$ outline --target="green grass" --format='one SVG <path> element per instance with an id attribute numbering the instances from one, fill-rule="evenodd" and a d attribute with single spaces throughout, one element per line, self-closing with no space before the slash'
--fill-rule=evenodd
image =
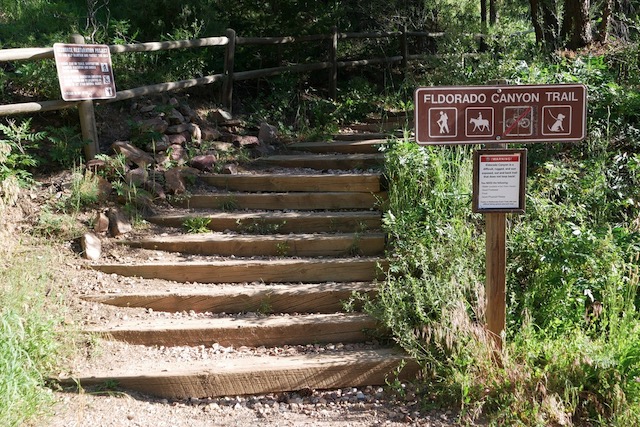
<path id="1" fill-rule="evenodd" d="M 35 247 L 19 244 L 10 252 L 3 253 L 0 276 L 0 373 L 0 426 L 18 426 L 35 417 L 44 414 L 52 400 L 51 390 L 44 385 L 46 378 L 55 373 L 55 368 L 61 364 L 74 346 L 69 344 L 75 334 L 64 331 L 64 305 L 61 291 L 52 272 L 56 270 L 56 254 L 51 247 Z"/>
<path id="2" fill-rule="evenodd" d="M 531 147 L 526 215 L 509 215 L 508 234 L 507 332 L 501 367 L 494 362 L 494 349 L 484 329 L 484 222 L 482 216 L 471 212 L 471 149 L 464 147 L 420 147 L 408 141 L 391 141 L 386 147 L 386 177 L 389 184 L 389 208 L 382 221 L 389 236 L 390 275 L 380 286 L 377 300 L 365 300 L 365 309 L 390 328 L 397 343 L 422 364 L 423 374 L 420 383 L 426 405 L 460 409 L 460 422 L 467 423 L 482 418 L 491 425 L 547 426 L 575 424 L 617 426 L 640 425 L 640 317 L 637 310 L 638 302 L 640 233 L 635 218 L 640 217 L 640 209 L 628 200 L 637 200 L 635 157 L 623 155 L 604 138 L 593 134 L 585 145 Z"/>

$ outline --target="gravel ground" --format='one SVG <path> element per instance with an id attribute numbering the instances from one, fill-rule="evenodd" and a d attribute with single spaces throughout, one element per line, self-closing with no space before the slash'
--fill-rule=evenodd
<path id="1" fill-rule="evenodd" d="M 406 399 L 395 400 L 380 387 L 368 387 L 361 389 L 354 388 L 325 391 L 306 391 L 255 396 L 233 396 L 221 398 L 176 400 L 156 399 L 134 393 L 126 393 L 114 391 L 100 391 L 88 389 L 80 393 L 76 391 L 55 393 L 56 405 L 48 423 L 37 425 L 54 427 L 107 426 L 111 427 L 150 426 L 162 427 L 241 426 L 429 426 L 437 427 L 454 426 L 454 413 L 441 411 L 424 413 L 417 410 L 417 401 L 409 392 Z"/>

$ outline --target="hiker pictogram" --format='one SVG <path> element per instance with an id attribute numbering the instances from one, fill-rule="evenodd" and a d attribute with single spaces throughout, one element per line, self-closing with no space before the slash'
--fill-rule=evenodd
<path id="1" fill-rule="evenodd" d="M 494 133 L 494 109 L 491 107 L 471 107 L 466 109 L 465 114 L 466 131 L 465 132 L 467 137 L 491 137 Z"/>
<path id="2" fill-rule="evenodd" d="M 567 135 L 571 133 L 571 116 L 572 110 L 571 106 L 560 105 L 556 106 L 548 106 L 543 108 L 542 135 Z"/>
<path id="3" fill-rule="evenodd" d="M 429 132 L 429 136 L 433 138 L 451 138 L 456 137 L 458 132 L 457 128 L 458 124 L 458 108 L 442 107 L 440 108 L 433 108 L 429 109 L 428 122 Z"/>
<path id="4" fill-rule="evenodd" d="M 440 134 L 448 134 L 450 131 L 448 125 L 448 116 L 444 111 L 440 111 L 439 114 L 439 118 L 437 121 L 437 123 L 440 129 Z"/>

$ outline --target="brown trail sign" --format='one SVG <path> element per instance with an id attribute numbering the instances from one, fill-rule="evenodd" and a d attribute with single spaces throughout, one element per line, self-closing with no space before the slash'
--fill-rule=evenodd
<path id="1" fill-rule="evenodd" d="M 507 142 L 519 143 L 540 142 L 571 142 L 583 140 L 586 136 L 586 86 L 579 84 L 554 85 L 435 87 L 418 88 L 415 92 L 415 129 L 416 143 L 424 145 L 486 144 L 493 149 L 475 153 L 474 166 L 474 212 L 484 212 L 486 223 L 486 327 L 496 344 L 495 361 L 501 363 L 502 338 L 506 328 L 506 212 L 524 213 L 526 170 L 526 150 L 507 150 Z M 489 165 L 492 159 L 502 163 L 498 165 Z"/>
<path id="2" fill-rule="evenodd" d="M 567 142 L 584 140 L 586 133 L 586 86 L 579 84 L 564 84 L 558 85 L 429 87 L 417 89 L 415 93 L 416 142 L 426 145 L 471 144 L 549 142 Z"/>

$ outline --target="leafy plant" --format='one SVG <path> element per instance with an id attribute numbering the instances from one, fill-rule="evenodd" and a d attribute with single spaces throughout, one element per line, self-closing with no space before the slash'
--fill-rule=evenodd
<path id="1" fill-rule="evenodd" d="M 9 120 L 7 124 L 0 124 L 0 132 L 4 134 L 4 138 L 0 140 L 0 182 L 10 176 L 14 176 L 24 183 L 29 182 L 32 178 L 31 170 L 38 165 L 38 159 L 29 151 L 38 148 L 40 142 L 46 138 L 46 132 L 33 132 L 31 126 L 31 119 L 27 119 L 18 124 L 13 120 Z"/>
<path id="2" fill-rule="evenodd" d="M 287 242 L 281 242 L 276 244 L 276 254 L 279 256 L 287 256 L 290 252 L 291 248 L 289 243 Z"/>
<path id="3" fill-rule="evenodd" d="M 87 144 L 82 139 L 81 134 L 73 127 L 64 126 L 62 127 L 47 127 L 48 138 L 51 145 L 48 150 L 48 155 L 51 160 L 64 168 L 69 168 L 81 164 L 83 160 L 82 148 Z"/>
<path id="4" fill-rule="evenodd" d="M 104 154 L 97 154 L 95 158 L 104 162 L 104 167 L 99 168 L 97 173 L 110 182 L 126 182 L 126 174 L 128 170 L 127 161 L 126 157 L 122 154 L 116 154 L 115 156 L 111 156 Z"/>
<path id="5" fill-rule="evenodd" d="M 183 222 L 183 226 L 188 233 L 206 233 L 210 231 L 209 226 L 211 222 L 211 218 L 201 217 L 188 217 Z"/>

